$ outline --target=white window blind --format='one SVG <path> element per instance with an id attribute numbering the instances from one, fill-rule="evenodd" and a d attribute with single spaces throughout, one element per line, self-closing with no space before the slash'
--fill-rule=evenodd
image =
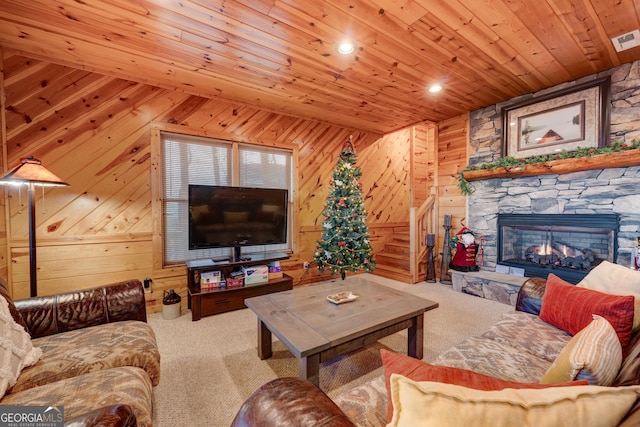
<path id="1" fill-rule="evenodd" d="M 239 147 L 240 167 L 240 186 L 249 187 L 272 188 L 287 188 L 291 194 L 291 163 L 292 157 L 290 151 L 241 144 Z"/>
<path id="2" fill-rule="evenodd" d="M 289 190 L 289 198 L 292 199 L 292 151 L 275 148 L 249 145 L 216 139 L 168 133 L 161 133 L 163 182 L 164 186 L 163 210 L 164 250 L 164 265 L 175 265 L 191 259 L 225 256 L 229 254 L 230 249 L 220 248 L 188 250 L 188 184 L 215 185 L 235 185 L 247 187 L 272 188 L 283 188 Z M 281 251 L 290 249 L 290 244 L 260 246 L 259 251 Z M 238 158 L 234 158 L 234 144 L 238 145 Z M 233 182 L 233 176 L 239 176 L 239 182 Z M 256 248 L 249 247 L 244 250 L 249 253 Z M 289 208 L 289 225 L 293 222 Z"/>

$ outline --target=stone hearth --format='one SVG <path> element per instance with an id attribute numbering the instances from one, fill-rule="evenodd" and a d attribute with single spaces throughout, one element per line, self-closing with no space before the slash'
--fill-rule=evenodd
<path id="1" fill-rule="evenodd" d="M 450 269 L 453 290 L 515 306 L 518 292 L 520 288 L 527 278 L 511 275 L 486 271 L 472 272 L 461 272 Z"/>

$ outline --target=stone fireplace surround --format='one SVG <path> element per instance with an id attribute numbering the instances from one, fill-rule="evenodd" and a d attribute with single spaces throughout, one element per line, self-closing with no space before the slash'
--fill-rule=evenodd
<path id="1" fill-rule="evenodd" d="M 617 234 L 617 252 L 615 262 L 622 265 L 629 266 L 631 250 L 637 244 L 637 237 L 640 233 L 640 167 L 597 170 L 558 175 L 509 179 L 494 179 L 474 182 L 475 192 L 468 197 L 469 208 L 469 216 L 467 223 L 476 235 L 477 239 L 483 238 L 484 261 L 481 270 L 494 271 L 497 263 L 497 213 L 520 214 L 617 214 L 619 218 L 619 228 Z"/>
<path id="2" fill-rule="evenodd" d="M 632 248 L 636 246 L 640 230 L 640 166 L 600 169 L 556 175 L 543 175 L 531 177 L 499 178 L 475 181 L 471 183 L 475 190 L 467 199 L 469 216 L 464 223 L 473 230 L 478 240 L 482 237 L 484 241 L 482 271 L 494 272 L 497 261 L 497 213 L 516 214 L 616 214 L 619 218 L 615 262 L 629 267 Z M 579 82 L 607 75 L 611 76 L 611 92 L 610 137 L 612 141 L 628 141 L 640 138 L 640 62 L 634 62 L 580 80 Z M 479 164 L 493 161 L 501 156 L 501 103 L 470 113 L 470 164 Z M 539 94 L 518 97 L 508 102 L 517 102 Z M 547 90 L 554 91 L 573 83 L 567 83 Z"/>

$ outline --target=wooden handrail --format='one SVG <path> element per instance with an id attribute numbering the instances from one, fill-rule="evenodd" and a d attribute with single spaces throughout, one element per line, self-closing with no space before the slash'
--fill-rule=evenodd
<path id="1" fill-rule="evenodd" d="M 431 194 L 424 203 L 418 208 L 414 207 L 410 209 L 410 267 L 413 284 L 419 282 L 419 266 L 421 261 L 426 260 L 427 254 L 426 242 L 427 238 L 427 234 L 431 233 L 435 234 L 435 230 L 437 222 L 436 197 Z"/>

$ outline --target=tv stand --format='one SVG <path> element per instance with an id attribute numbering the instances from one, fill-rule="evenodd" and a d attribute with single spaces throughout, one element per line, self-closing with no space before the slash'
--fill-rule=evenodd
<path id="1" fill-rule="evenodd" d="M 293 279 L 285 274 L 280 278 L 271 279 L 267 283 L 238 287 L 201 290 L 199 280 L 201 273 L 216 270 L 222 271 L 226 276 L 237 267 L 247 265 L 268 264 L 269 262 L 288 259 L 290 255 L 283 253 L 259 254 L 251 254 L 251 256 L 236 256 L 235 252 L 233 260 L 228 257 L 214 258 L 187 261 L 188 305 L 192 313 L 192 321 L 197 321 L 203 317 L 238 309 L 245 308 L 244 300 L 251 297 L 293 289 Z"/>

